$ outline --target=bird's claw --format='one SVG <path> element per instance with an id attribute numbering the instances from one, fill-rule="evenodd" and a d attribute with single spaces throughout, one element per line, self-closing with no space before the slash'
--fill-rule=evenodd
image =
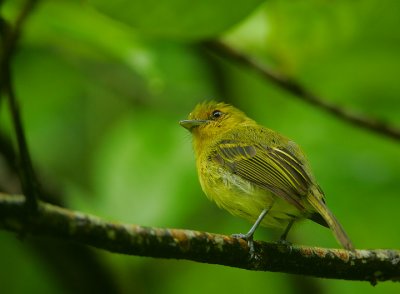
<path id="1" fill-rule="evenodd" d="M 281 238 L 275 242 L 279 245 L 283 245 L 288 247 L 292 246 L 292 243 L 291 242 L 286 240 L 286 239 Z"/>
<path id="2" fill-rule="evenodd" d="M 248 234 L 245 234 L 240 233 L 236 234 L 232 234 L 231 236 L 234 238 L 239 239 L 243 239 L 247 241 L 247 240 L 252 239 L 252 235 Z"/>
<path id="3" fill-rule="evenodd" d="M 234 238 L 238 239 L 242 239 L 246 240 L 249 248 L 250 258 L 256 257 L 255 256 L 255 250 L 254 245 L 253 234 L 245 234 L 239 233 L 237 234 L 232 234 L 231 236 Z"/>

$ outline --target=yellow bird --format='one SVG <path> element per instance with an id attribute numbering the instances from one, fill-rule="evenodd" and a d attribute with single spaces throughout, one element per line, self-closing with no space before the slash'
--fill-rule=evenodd
<path id="1" fill-rule="evenodd" d="M 280 240 L 286 240 L 287 235 L 294 221 L 307 218 L 331 229 L 337 240 L 345 249 L 354 250 L 352 243 L 337 219 L 326 206 L 323 192 L 315 180 L 304 154 L 295 142 L 272 130 L 259 125 L 253 120 L 249 118 L 241 111 L 230 105 L 211 101 L 198 104 L 190 114 L 187 120 L 180 121 L 180 125 L 184 127 L 192 133 L 196 164 L 201 187 L 208 198 L 234 215 L 255 222 L 247 234 L 233 234 L 237 238 L 242 238 L 248 241 L 250 252 L 254 252 L 253 235 L 258 226 L 272 227 L 285 229 Z"/>

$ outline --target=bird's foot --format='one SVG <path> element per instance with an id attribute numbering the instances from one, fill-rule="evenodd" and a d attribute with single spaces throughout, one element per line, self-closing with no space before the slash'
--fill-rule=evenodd
<path id="1" fill-rule="evenodd" d="M 292 243 L 291 242 L 286 240 L 287 239 L 281 238 L 279 239 L 275 242 L 279 245 L 283 245 L 288 247 L 292 246 Z"/>
<path id="2" fill-rule="evenodd" d="M 234 238 L 238 239 L 242 239 L 246 240 L 249 248 L 250 258 L 256 257 L 255 256 L 255 252 L 254 245 L 253 234 L 248 234 L 250 233 L 245 234 L 239 233 L 237 234 L 232 234 L 231 236 Z"/>

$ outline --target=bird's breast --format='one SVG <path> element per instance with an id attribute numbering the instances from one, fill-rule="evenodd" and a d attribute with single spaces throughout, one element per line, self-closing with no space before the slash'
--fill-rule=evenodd
<path id="1" fill-rule="evenodd" d="M 264 220 L 260 225 L 271 227 L 282 227 L 287 225 L 287 221 L 301 213 L 294 207 L 287 207 L 288 203 L 279 198 L 271 192 L 265 189 L 259 187 L 226 169 L 217 162 L 208 159 L 197 161 L 200 182 L 203 190 L 209 199 L 215 202 L 220 207 L 234 215 L 248 220 L 253 223 L 264 209 L 274 204 L 272 209 Z"/>

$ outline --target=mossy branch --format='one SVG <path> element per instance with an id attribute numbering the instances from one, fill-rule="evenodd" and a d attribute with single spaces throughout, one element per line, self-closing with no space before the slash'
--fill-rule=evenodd
<path id="1" fill-rule="evenodd" d="M 104 250 L 123 254 L 163 258 L 185 259 L 205 263 L 217 264 L 251 270 L 262 271 L 282 272 L 334 279 L 369 281 L 374 284 L 378 281 L 400 281 L 400 250 L 358 250 L 352 252 L 341 249 L 329 249 L 312 247 L 292 246 L 273 243 L 255 242 L 256 257 L 250 260 L 247 243 L 243 240 L 221 235 L 195 231 L 178 229 L 166 229 L 116 223 L 103 220 L 97 217 L 59 207 L 39 201 L 38 213 L 26 219 L 23 196 L 0 194 L 0 227 L 7 230 L 16 232 L 50 236 L 92 246 Z"/>

